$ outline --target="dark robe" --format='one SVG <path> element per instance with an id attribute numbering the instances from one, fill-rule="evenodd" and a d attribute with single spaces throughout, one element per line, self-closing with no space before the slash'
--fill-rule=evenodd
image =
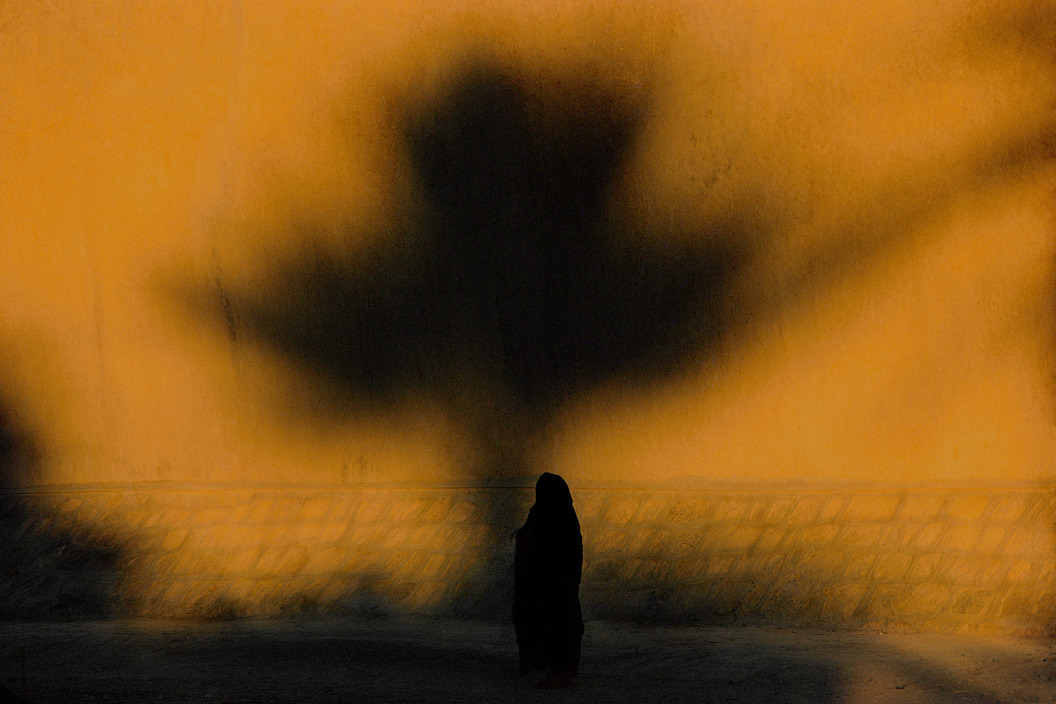
<path id="1" fill-rule="evenodd" d="M 521 671 L 525 674 L 535 669 L 546 670 L 558 681 L 570 681 L 578 670 L 583 624 L 578 593 L 582 569 L 582 538 L 570 491 L 565 481 L 558 475 L 544 472 L 536 483 L 536 501 L 530 510 L 525 525 L 516 533 L 515 574 L 513 617 L 519 650 Z"/>

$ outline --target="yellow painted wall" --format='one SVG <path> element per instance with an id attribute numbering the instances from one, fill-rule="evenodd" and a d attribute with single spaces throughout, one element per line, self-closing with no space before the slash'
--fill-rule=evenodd
<path id="1" fill-rule="evenodd" d="M 707 479 L 918 482 L 1043 481 L 1055 479 L 1053 155 L 1056 13 L 1049 2 L 597 2 L 364 2 L 70 2 L 42 0 L 0 6 L 0 382 L 6 414 L 38 445 L 41 461 L 19 484 L 156 480 L 241 480 L 355 482 L 469 479 L 479 447 L 443 408 L 427 399 L 320 423 L 300 394 L 307 372 L 245 337 L 233 339 L 181 306 L 171 292 L 186 281 L 238 292 L 254 285 L 276 258 L 354 246 L 398 215 L 415 190 L 396 126 L 400 115 L 443 91 L 467 59 L 482 57 L 528 81 L 587 75 L 649 96 L 643 133 L 617 183 L 622 218 L 660 227 L 672 243 L 725 216 L 740 219 L 748 260 L 729 296 L 744 312 L 720 347 L 684 373 L 644 387 L 617 379 L 568 398 L 524 450 L 532 468 L 557 470 L 574 482 L 654 482 L 688 475 Z"/>

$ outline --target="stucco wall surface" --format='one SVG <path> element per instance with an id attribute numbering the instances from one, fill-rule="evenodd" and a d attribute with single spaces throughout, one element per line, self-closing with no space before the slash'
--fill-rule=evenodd
<path id="1" fill-rule="evenodd" d="M 1056 182 L 1056 8 L 1047 0 L 882 0 L 482 2 L 443 0 L 100 2 L 0 2 L 0 540 L 0 604 L 5 615 L 116 612 L 215 615 L 352 608 L 501 613 L 509 600 L 510 535 L 527 510 L 526 478 L 556 471 L 575 488 L 588 547 L 583 597 L 589 614 L 729 622 L 761 621 L 943 629 L 1050 630 L 1053 621 L 1053 494 L 1056 472 L 1056 248 L 1052 183 Z"/>
<path id="2" fill-rule="evenodd" d="M 1044 481 L 1054 477 L 1054 250 L 1052 201 L 1056 15 L 1049 2 L 746 2 L 484 2 L 273 2 L 87 3 L 52 0 L 0 8 L 0 243 L 0 414 L 32 440 L 40 459 L 5 484 L 153 481 L 420 482 L 479 480 L 555 469 L 574 480 L 644 482 L 686 475 L 735 480 Z M 582 222 L 565 196 L 582 189 L 601 193 Z M 443 191 L 451 182 L 492 191 L 477 200 Z M 459 281 L 475 290 L 467 319 L 459 318 Z M 545 321 L 568 307 L 579 311 L 550 330 Z"/>

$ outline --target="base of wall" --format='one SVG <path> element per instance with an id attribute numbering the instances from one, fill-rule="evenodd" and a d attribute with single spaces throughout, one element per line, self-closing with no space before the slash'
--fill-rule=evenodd
<path id="1" fill-rule="evenodd" d="M 512 598 L 513 531 L 522 523 L 532 500 L 532 490 L 519 486 L 401 487 L 146 485 L 39 488 L 7 491 L 0 498 L 0 531 L 8 548 L 0 564 L 0 617 L 25 618 L 130 615 L 214 618 L 306 612 L 395 611 L 505 617 Z M 952 632 L 1052 633 L 1056 628 L 1056 489 L 1049 487 L 822 489 L 798 488 L 680 489 L 572 487 L 584 534 L 585 560 L 581 594 L 585 616 L 716 624 L 753 623 Z"/>

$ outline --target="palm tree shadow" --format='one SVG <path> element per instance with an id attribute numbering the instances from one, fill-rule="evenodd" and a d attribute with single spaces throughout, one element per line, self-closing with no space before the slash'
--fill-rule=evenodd
<path id="1" fill-rule="evenodd" d="M 204 287 L 186 294 L 193 311 L 311 371 L 324 415 L 381 413 L 425 396 L 439 403 L 475 444 L 472 476 L 484 480 L 538 474 L 527 448 L 545 429 L 556 410 L 602 384 L 618 381 L 634 388 L 678 376 L 720 346 L 731 322 L 728 289 L 740 263 L 735 227 L 721 222 L 695 245 L 652 244 L 676 239 L 642 235 L 628 210 L 611 200 L 646 116 L 644 99 L 590 80 L 531 87 L 487 66 L 474 65 L 438 99 L 410 112 L 401 125 L 404 151 L 416 177 L 415 202 L 406 206 L 416 226 L 370 238 L 374 244 L 345 252 L 324 251 L 276 262 L 267 277 L 251 290 L 216 296 Z M 487 522 L 493 526 L 492 555 L 508 537 L 508 506 L 496 504 Z"/>
<path id="2" fill-rule="evenodd" d="M 677 374 L 719 343 L 730 322 L 725 292 L 738 264 L 733 228 L 717 225 L 707 245 L 648 245 L 622 221 L 607 199 L 641 127 L 644 110 L 631 98 L 588 87 L 584 93 L 569 92 L 561 101 L 541 99 L 501 73 L 474 67 L 437 103 L 409 116 L 402 125 L 406 149 L 418 178 L 417 227 L 372 238 L 377 243 L 348 253 L 324 251 L 278 263 L 259 287 L 221 302 L 204 296 L 216 319 L 224 306 L 242 334 L 317 373 L 320 397 L 332 399 L 335 414 L 391 407 L 423 394 L 437 399 L 471 429 L 481 422 L 478 401 L 488 399 L 506 424 L 540 428 L 560 405 L 612 379 L 644 385 Z M 490 467 L 497 476 L 510 476 L 503 467 Z"/>

